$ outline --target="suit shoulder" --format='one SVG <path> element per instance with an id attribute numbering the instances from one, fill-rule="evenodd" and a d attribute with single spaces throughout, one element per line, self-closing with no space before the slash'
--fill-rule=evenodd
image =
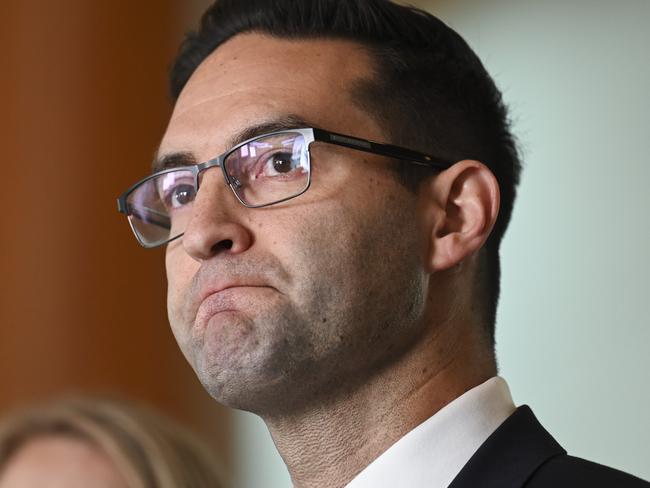
<path id="1" fill-rule="evenodd" d="M 626 473 L 606 466 L 568 455 L 561 455 L 552 458 L 544 464 L 533 474 L 525 485 L 526 488 L 566 487 L 613 488 L 650 488 L 650 483 Z"/>

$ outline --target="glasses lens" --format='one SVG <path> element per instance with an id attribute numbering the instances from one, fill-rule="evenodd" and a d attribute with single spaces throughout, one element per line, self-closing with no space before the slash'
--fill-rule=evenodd
<path id="1" fill-rule="evenodd" d="M 297 132 L 285 132 L 259 138 L 240 147 L 226 157 L 224 164 L 233 189 L 241 201 L 247 205 L 254 206 L 267 205 L 285 200 L 304 193 L 308 189 L 310 178 L 310 164 L 307 144 L 303 135 Z"/>
<path id="2" fill-rule="evenodd" d="M 148 179 L 135 189 L 127 198 L 127 208 L 132 227 L 142 243 L 147 246 L 153 246 L 161 244 L 175 238 L 184 232 L 188 221 L 191 215 L 191 207 L 196 194 L 194 172 L 184 169 L 180 169 L 164 173 Z"/>

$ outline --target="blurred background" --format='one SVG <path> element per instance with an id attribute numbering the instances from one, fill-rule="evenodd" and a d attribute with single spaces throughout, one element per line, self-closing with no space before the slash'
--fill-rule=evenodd
<path id="1" fill-rule="evenodd" d="M 170 112 L 166 74 L 184 32 L 195 25 L 209 1 L 140 0 L 136 2 L 64 0 L 58 2 L 3 0 L 0 4 L 0 94 L 2 98 L 0 128 L 5 183 L 0 195 L 3 216 L 0 261 L 0 413 L 71 392 L 109 393 L 152 405 L 196 431 L 209 441 L 241 487 L 289 487 L 289 479 L 262 422 L 252 416 L 222 409 L 204 393 L 176 346 L 166 321 L 163 252 L 140 249 L 114 205 L 117 195 L 146 173 Z M 501 373 L 509 382 L 517 404 L 529 403 L 545 426 L 573 454 L 618 467 L 650 480 L 650 321 L 648 317 L 650 262 L 649 190 L 650 78 L 650 3 L 646 0 L 601 1 L 469 0 L 411 2 L 440 16 L 469 41 L 503 90 L 523 152 L 525 171 L 512 223 L 502 249 L 504 277 L 497 336 Z"/>
<path id="2" fill-rule="evenodd" d="M 199 7 L 175 0 L 99 1 L 76 0 L 44 1 L 0 0 L 0 94 L 3 103 L 0 124 L 4 184 L 0 196 L 1 207 L 8 211 L 3 215 L 0 272 L 3 282 L 0 310 L 0 408 L 3 412 L 70 392 L 95 392 L 134 399 L 154 406 L 205 435 L 229 465 L 232 461 L 232 429 L 228 414 L 206 395 L 178 350 L 167 324 L 165 302 L 166 289 L 162 250 L 147 252 L 135 243 L 124 219 L 116 212 L 116 196 L 147 172 L 171 110 L 165 78 L 184 31 L 197 20 Z"/>

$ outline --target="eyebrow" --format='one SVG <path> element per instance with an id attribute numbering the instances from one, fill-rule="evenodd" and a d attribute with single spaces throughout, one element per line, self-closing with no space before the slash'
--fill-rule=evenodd
<path id="1" fill-rule="evenodd" d="M 192 153 L 188 152 L 174 152 L 155 159 L 152 165 L 152 173 L 157 173 L 157 172 L 178 167 L 190 166 L 198 164 L 198 162 Z"/>
<path id="2" fill-rule="evenodd" d="M 228 138 L 226 142 L 226 146 L 229 150 L 247 140 L 266 134 L 279 131 L 301 128 L 314 127 L 312 123 L 294 114 L 287 114 L 264 121 L 244 128 Z M 163 155 L 158 155 L 155 159 L 152 165 L 152 169 L 153 173 L 177 167 L 196 165 L 200 163 L 192 152 L 186 151 L 182 151 Z"/>

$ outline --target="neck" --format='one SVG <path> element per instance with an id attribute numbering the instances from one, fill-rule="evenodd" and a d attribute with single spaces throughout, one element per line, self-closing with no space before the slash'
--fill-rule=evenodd
<path id="1" fill-rule="evenodd" d="M 481 347 L 478 341 L 469 341 L 457 333 L 454 340 L 442 340 L 443 333 L 438 333 L 421 342 L 399 360 L 378 373 L 353 391 L 322 402 L 319 406 L 295 414 L 264 419 L 291 475 L 295 488 L 342 488 L 375 459 L 407 433 L 423 422 L 453 400 L 496 374 L 492 361 L 479 359 L 486 355 L 476 351 Z"/>

